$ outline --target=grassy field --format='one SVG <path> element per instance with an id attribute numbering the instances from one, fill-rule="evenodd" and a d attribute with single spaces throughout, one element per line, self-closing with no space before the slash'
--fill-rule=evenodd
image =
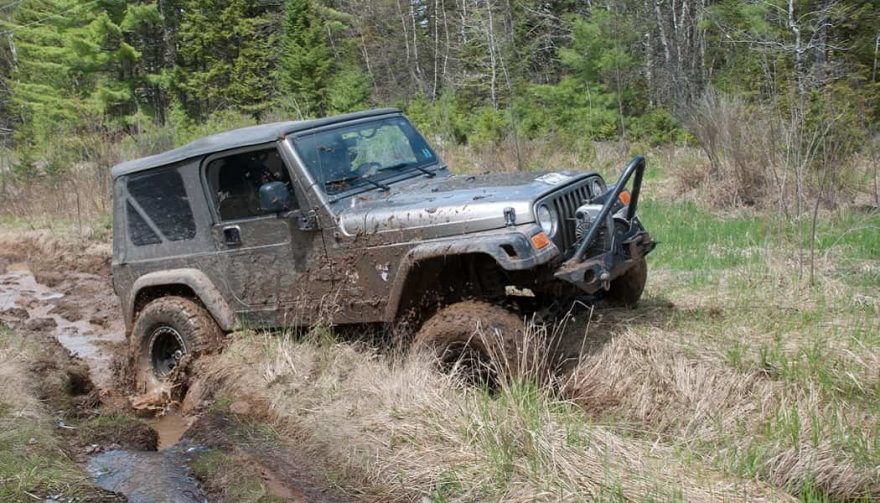
<path id="1" fill-rule="evenodd" d="M 874 500 L 880 497 L 880 235 L 880 215 L 849 212 L 821 214 L 811 255 L 809 222 L 794 223 L 777 217 L 745 211 L 715 211 L 692 201 L 676 201 L 650 193 L 641 210 L 643 222 L 662 243 L 649 259 L 651 274 L 641 307 L 633 311 L 599 310 L 588 320 L 569 321 L 568 331 L 584 331 L 589 347 L 574 370 L 555 379 L 508 382 L 497 395 L 464 387 L 431 371 L 429 362 L 403 359 L 319 337 L 288 339 L 249 333 L 237 334 L 225 354 L 207 364 L 203 389 L 222 397 L 245 397 L 267 409 L 280 438 L 325 460 L 328 482 L 358 497 L 403 500 L 426 496 L 435 501 L 490 500 L 520 501 L 573 499 L 718 501 L 797 498 L 803 501 Z M 663 173 L 651 177 L 662 187 Z"/>
<path id="2" fill-rule="evenodd" d="M 638 310 L 600 310 L 568 320 L 565 327 L 528 328 L 536 340 L 560 332 L 587 340 L 580 361 L 553 377 L 506 381 L 497 393 L 470 388 L 432 370 L 431 361 L 383 352 L 363 343 L 338 342 L 327 329 L 317 328 L 303 338 L 245 332 L 234 334 L 225 353 L 200 363 L 202 373 L 189 401 L 201 398 L 209 413 L 235 414 L 256 430 L 269 433 L 279 460 L 286 451 L 310 462 L 328 486 L 356 498 L 368 500 L 496 501 L 575 500 L 735 501 L 740 500 L 865 501 L 880 500 L 880 215 L 852 210 L 820 211 L 814 240 L 809 216 L 794 221 L 768 210 L 716 209 L 705 194 L 677 192 L 671 171 L 652 165 L 640 217 L 661 245 L 649 258 L 649 283 Z M 29 492 L 73 494 L 90 490 L 73 462 L 64 455 L 46 410 L 22 374 L 36 353 L 8 332 L 0 332 L 0 441 L 0 499 L 22 499 Z M 195 470 L 205 479 L 222 481 L 220 496 L 230 500 L 265 501 L 279 498 L 255 473 L 242 470 L 239 455 L 216 449 L 196 463 Z M 109 224 L 80 225 L 53 220 L 53 232 L 105 242 Z M 271 467 L 274 459 L 256 459 L 262 450 L 242 445 L 247 461 Z M 4 227 L 22 230 L 36 225 L 19 218 Z M 610 175 L 620 162 L 605 159 L 600 167 Z"/>

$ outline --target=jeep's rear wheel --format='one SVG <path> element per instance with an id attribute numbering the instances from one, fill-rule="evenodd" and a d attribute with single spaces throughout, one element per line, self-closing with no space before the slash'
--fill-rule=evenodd
<path id="1" fill-rule="evenodd" d="M 634 265 L 621 276 L 611 281 L 610 287 L 604 298 L 607 304 L 612 306 L 627 307 L 634 307 L 639 301 L 644 290 L 647 278 L 647 264 L 644 258 L 639 258 Z"/>
<path id="2" fill-rule="evenodd" d="M 499 306 L 477 301 L 464 301 L 443 308 L 428 320 L 417 333 L 413 342 L 413 351 L 426 351 L 436 356 L 443 371 L 454 372 L 473 383 L 496 385 L 502 372 L 506 375 L 516 374 L 523 367 L 524 333 L 522 319 L 516 314 Z"/>
<path id="3" fill-rule="evenodd" d="M 199 304 L 187 298 L 170 296 L 155 300 L 146 305 L 140 313 L 132 331 L 130 343 L 137 390 L 146 393 L 158 392 L 163 382 L 171 378 L 187 358 L 196 358 L 202 354 L 211 352 L 219 348 L 222 340 L 222 331 L 208 312 Z"/>

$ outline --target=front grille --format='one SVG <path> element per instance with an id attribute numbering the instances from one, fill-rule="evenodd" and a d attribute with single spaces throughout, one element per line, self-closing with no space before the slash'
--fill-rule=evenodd
<path id="1" fill-rule="evenodd" d="M 576 224 L 575 213 L 577 208 L 588 202 L 591 197 L 588 187 L 589 179 L 561 190 L 540 201 L 539 203 L 547 204 L 555 210 L 559 219 L 559 229 L 553 239 L 558 248 L 566 254 L 572 251 L 577 240 L 576 233 Z"/>

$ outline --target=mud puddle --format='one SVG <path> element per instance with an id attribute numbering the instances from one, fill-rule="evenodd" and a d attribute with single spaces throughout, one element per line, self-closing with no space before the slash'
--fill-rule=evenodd
<path id="1" fill-rule="evenodd" d="M 0 317 L 15 318 L 28 330 L 44 332 L 56 338 L 71 354 L 80 358 L 87 363 L 92 381 L 101 389 L 108 389 L 112 386 L 111 377 L 111 362 L 113 354 L 109 347 L 121 344 L 124 340 L 124 334 L 118 323 L 97 324 L 90 321 L 105 322 L 94 314 L 81 312 L 95 308 L 91 298 L 81 298 L 74 302 L 67 302 L 70 295 L 39 283 L 26 264 L 18 263 L 7 266 L 5 273 L 0 274 Z M 77 285 L 69 285 L 70 289 L 75 290 Z M 88 294 L 88 288 L 83 293 Z"/>
<path id="2" fill-rule="evenodd" d="M 170 413 L 154 419 L 147 423 L 158 433 L 158 449 L 161 450 L 169 448 L 177 444 L 192 424 L 192 419 L 176 413 Z"/>
<path id="3" fill-rule="evenodd" d="M 187 503 L 208 501 L 191 472 L 190 466 L 195 456 L 205 450 L 197 446 L 190 446 L 185 442 L 163 450 L 152 452 L 136 452 L 120 450 L 114 450 L 101 453 L 89 460 L 87 467 L 99 487 L 125 496 L 131 503 L 174 502 Z"/>
<path id="4" fill-rule="evenodd" d="M 140 451 L 121 449 L 115 449 L 103 452 L 90 458 L 87 464 L 87 469 L 99 487 L 125 496 L 132 503 L 170 502 L 190 503 L 209 501 L 193 475 L 191 466 L 195 458 L 209 449 L 196 444 L 181 440 L 192 424 L 191 419 L 176 413 L 168 413 L 149 421 L 148 424 L 158 435 L 157 451 Z"/>
<path id="5" fill-rule="evenodd" d="M 346 501 L 329 489 L 319 474 L 310 473 L 308 458 L 290 457 L 288 451 L 278 447 L 275 439 L 256 440 L 241 433 L 243 427 L 236 421 L 205 421 L 204 415 L 190 417 L 172 408 L 145 422 L 156 434 L 149 443 L 126 442 L 129 433 L 108 427 L 108 435 L 79 446 L 72 439 L 72 446 L 85 452 L 78 458 L 99 487 L 123 496 L 131 502 L 200 502 L 227 497 L 224 475 L 211 474 L 204 480 L 197 480 L 192 469 L 194 461 L 207 452 L 217 451 L 229 456 L 236 476 L 241 472 L 258 480 L 269 494 L 282 501 Z M 99 405 L 90 405 L 97 416 L 117 414 L 133 416 L 138 407 L 116 387 L 114 371 L 118 364 L 117 357 L 126 351 L 125 338 L 118 305 L 107 275 L 80 271 L 46 270 L 22 262 L 10 263 L 0 258 L 0 322 L 8 324 L 24 336 L 53 338 L 71 354 L 87 365 L 90 379 L 101 393 Z"/>
<path id="6" fill-rule="evenodd" d="M 0 319 L 21 328 L 23 333 L 38 333 L 54 338 L 72 355 L 86 363 L 91 381 L 102 391 L 112 391 L 114 386 L 112 368 L 115 353 L 124 347 L 124 330 L 119 320 L 118 307 L 105 277 L 92 274 L 71 272 L 34 274 L 26 263 L 13 263 L 0 268 Z M 191 424 L 183 415 L 169 413 L 150 421 L 148 425 L 158 433 L 158 451 L 141 451 L 112 448 L 89 458 L 85 466 L 99 487 L 123 495 L 131 502 L 204 502 L 206 498 L 192 474 L 189 465 L 202 448 L 179 441 Z M 50 285 L 41 283 L 45 278 Z"/>

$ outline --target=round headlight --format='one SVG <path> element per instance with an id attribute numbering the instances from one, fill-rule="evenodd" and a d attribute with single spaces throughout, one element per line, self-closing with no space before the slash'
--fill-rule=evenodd
<path id="1" fill-rule="evenodd" d="M 591 192 L 593 197 L 597 197 L 605 192 L 605 188 L 603 184 L 598 180 L 593 180 L 591 183 Z"/>
<path id="2" fill-rule="evenodd" d="M 552 210 L 547 204 L 539 205 L 536 210 L 536 218 L 543 231 L 551 238 L 554 236 L 557 228 L 557 217 L 554 210 Z"/>

